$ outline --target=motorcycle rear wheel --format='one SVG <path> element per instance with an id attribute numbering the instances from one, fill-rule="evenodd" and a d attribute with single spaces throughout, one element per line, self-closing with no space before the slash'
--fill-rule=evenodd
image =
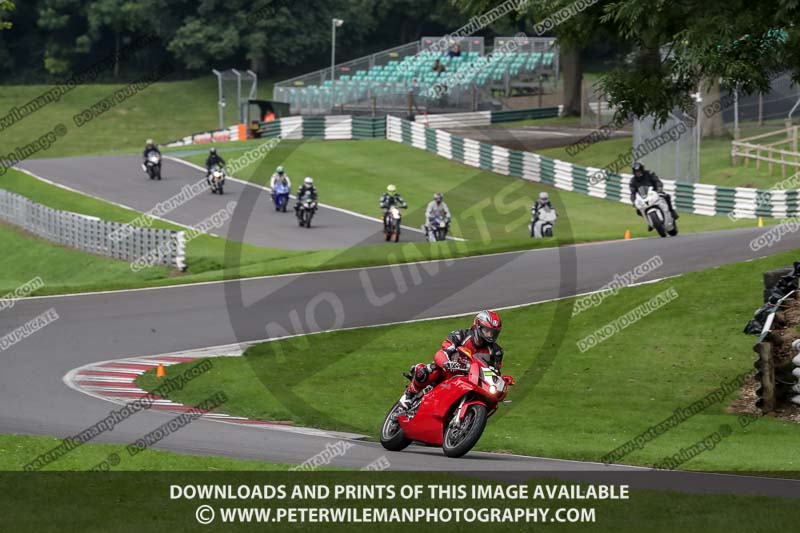
<path id="1" fill-rule="evenodd" d="M 445 431 L 442 447 L 445 454 L 449 457 L 456 458 L 461 457 L 470 451 L 480 438 L 484 430 L 487 419 L 487 410 L 485 405 L 479 404 L 473 404 L 468 407 L 460 428 L 454 428 L 449 422 Z M 459 413 L 455 412 L 452 416 L 455 417 Z"/>
<path id="2" fill-rule="evenodd" d="M 406 438 L 403 431 L 399 426 L 396 421 L 392 422 L 392 418 L 401 407 L 398 401 L 388 413 L 384 421 L 381 431 L 380 441 L 382 446 L 386 449 L 392 451 L 401 451 L 410 445 L 412 441 Z"/>

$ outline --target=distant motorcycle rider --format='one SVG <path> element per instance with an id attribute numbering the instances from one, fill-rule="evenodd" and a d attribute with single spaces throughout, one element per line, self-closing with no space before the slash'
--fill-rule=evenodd
<path id="1" fill-rule="evenodd" d="M 161 156 L 161 153 L 157 146 L 154 143 L 153 139 L 147 139 L 145 147 L 143 153 L 143 160 L 147 160 L 151 152 L 154 152 L 160 156 Z"/>
<path id="2" fill-rule="evenodd" d="M 287 173 L 286 174 L 283 166 L 277 166 L 275 173 L 271 176 L 270 183 L 270 189 L 274 191 L 278 183 L 282 181 L 291 189 L 291 181 Z"/>
<path id="3" fill-rule="evenodd" d="M 552 209 L 555 215 L 555 210 L 551 203 L 547 192 L 541 192 L 537 200 L 531 208 L 532 218 L 532 223 L 533 236 L 537 238 L 542 238 L 542 233 L 541 228 L 545 221 L 540 220 L 540 215 L 543 209 Z"/>
<path id="4" fill-rule="evenodd" d="M 639 215 L 644 216 L 635 206 L 634 202 L 639 188 L 643 186 L 651 187 L 665 199 L 673 219 L 677 220 L 679 216 L 672 204 L 671 196 L 663 192 L 663 183 L 656 174 L 650 171 L 646 170 L 642 162 L 633 162 L 632 169 L 633 176 L 629 182 L 630 194 L 630 200 Z M 653 228 L 648 225 L 648 228 L 651 232 Z"/>
<path id="5" fill-rule="evenodd" d="M 499 370 L 502 366 L 504 352 L 497 342 L 502 326 L 498 313 L 486 310 L 476 315 L 470 328 L 452 331 L 442 343 L 441 348 L 434 356 L 434 362 L 429 364 L 419 363 L 410 369 L 412 380 L 399 402 L 404 409 L 409 408 L 423 389 L 432 384 L 437 384 L 455 374 L 467 372 L 469 368 L 468 359 L 474 357 L 480 358 L 485 363 Z"/>
<path id="6" fill-rule="evenodd" d="M 443 195 L 438 192 L 434 194 L 433 199 L 427 206 L 425 216 L 426 223 L 423 226 L 426 236 L 431 228 L 432 221 L 437 218 L 443 218 L 448 226 L 451 220 L 451 214 L 447 205 L 443 200 Z"/>
<path id="7" fill-rule="evenodd" d="M 212 147 L 209 151 L 209 154 L 206 160 L 207 178 L 211 173 L 211 166 L 217 166 L 221 168 L 225 167 L 225 160 L 217 153 L 217 149 Z"/>
<path id="8" fill-rule="evenodd" d="M 402 208 L 407 208 L 407 204 L 402 197 L 397 191 L 395 185 L 391 184 L 387 186 L 387 191 L 382 196 L 379 203 L 380 208 L 383 209 L 383 214 L 384 226 L 386 223 L 386 218 L 391 207 L 394 206 Z"/>

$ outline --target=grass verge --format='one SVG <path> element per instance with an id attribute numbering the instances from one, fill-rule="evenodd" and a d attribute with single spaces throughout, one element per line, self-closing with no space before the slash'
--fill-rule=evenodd
<path id="1" fill-rule="evenodd" d="M 502 343 L 507 353 L 505 371 L 517 378 L 518 386 L 508 396 L 513 402 L 488 424 L 479 449 L 567 459 L 597 461 L 635 436 L 720 387 L 723 383 L 752 370 L 754 338 L 741 333 L 741 328 L 760 304 L 762 271 L 792 263 L 795 253 L 784 253 L 768 258 L 692 273 L 657 283 L 628 288 L 570 319 L 572 299 L 505 311 Z M 253 346 L 243 357 L 218 359 L 213 369 L 171 399 L 192 405 L 223 385 L 230 399 L 225 409 L 232 414 L 265 419 L 293 419 L 299 424 L 353 430 L 376 436 L 384 415 L 407 383 L 399 374 L 415 362 L 430 360 L 439 342 L 452 330 L 467 325 L 466 317 L 394 326 L 327 333 Z M 800 464 L 795 452 L 800 425 L 764 417 L 742 427 L 737 416 L 725 410 L 737 394 L 733 393 L 618 461 L 649 467 L 691 446 L 726 424 L 733 430 L 714 448 L 684 462 L 679 468 L 724 471 L 798 471 Z M 667 289 L 674 289 L 679 297 L 583 353 L 578 349 L 577 342 Z M 151 390 L 158 384 L 151 372 L 138 379 L 141 387 Z M 563 331 L 563 341 L 553 343 L 549 326 Z M 274 375 L 292 376 L 290 385 L 275 384 Z M 168 373 L 181 373 L 182 365 L 170 367 Z M 535 384 L 528 395 L 526 382 Z"/>
<path id="2" fill-rule="evenodd" d="M 108 460 L 117 463 L 109 469 L 117 471 L 286 471 L 292 466 L 255 460 L 236 459 L 216 456 L 182 454 L 171 452 L 146 449 L 131 457 L 124 445 L 112 444 L 85 444 L 73 450 L 46 467 L 42 471 L 88 471 Z M 49 451 L 61 444 L 62 440 L 54 437 L 17 435 L 0 435 L 0 471 L 22 471 L 24 465 L 36 457 Z"/>
<path id="3" fill-rule="evenodd" d="M 0 146 L 5 146 L 5 154 L 16 146 L 21 146 L 34 140 L 59 123 L 67 126 L 67 134 L 56 142 L 46 152 L 38 153 L 34 157 L 52 157 L 72 155 L 87 155 L 125 151 L 138 151 L 142 149 L 147 138 L 152 137 L 158 142 L 166 142 L 181 138 L 190 133 L 219 128 L 217 109 L 217 82 L 215 76 L 205 76 L 191 80 L 158 82 L 151 85 L 115 106 L 78 129 L 72 117 L 126 86 L 123 84 L 89 84 L 77 86 L 58 101 L 48 105 L 0 132 Z M 14 107 L 20 107 L 50 89 L 50 85 L 0 85 L 0 108 L 4 114 Z M 271 98 L 272 84 L 270 80 L 259 80 L 260 96 Z"/>

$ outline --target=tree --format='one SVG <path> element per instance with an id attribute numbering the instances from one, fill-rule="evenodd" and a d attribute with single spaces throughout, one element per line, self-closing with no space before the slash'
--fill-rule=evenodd
<path id="1" fill-rule="evenodd" d="M 84 34 L 86 30 L 86 21 L 84 8 L 82 0 L 41 0 L 39 7 L 38 27 L 44 30 L 45 38 L 43 60 L 45 70 L 50 74 L 56 76 L 63 76 L 71 71 L 78 56 L 89 51 L 88 43 L 80 40 L 76 37 Z"/>
<path id="2" fill-rule="evenodd" d="M 10 0 L 0 0 L 0 11 L 14 11 L 15 7 L 14 3 Z M 0 31 L 10 28 L 12 25 L 12 23 L 8 21 L 0 20 Z"/>
<path id="3" fill-rule="evenodd" d="M 707 93 L 705 105 L 714 97 L 719 83 L 727 87 L 737 86 L 745 94 L 768 90 L 772 75 L 790 68 L 796 81 L 800 70 L 800 50 L 798 46 L 800 14 L 793 0 L 705 0 L 701 2 L 654 2 L 650 0 L 615 0 L 604 5 L 603 23 L 614 28 L 615 33 L 632 45 L 634 52 L 625 66 L 620 67 L 603 77 L 602 84 L 609 95 L 609 100 L 621 110 L 617 117 L 621 119 L 631 113 L 640 116 L 654 114 L 663 121 L 675 107 L 691 113 L 695 106 L 692 94 L 696 92 Z"/>
<path id="4" fill-rule="evenodd" d="M 90 45 L 96 43 L 101 40 L 104 29 L 109 28 L 113 35 L 114 50 L 116 55 L 114 66 L 114 77 L 119 77 L 119 54 L 124 33 L 134 31 L 139 24 L 137 8 L 138 2 L 129 0 L 94 0 L 88 4 L 87 13 L 88 30 L 87 34 L 78 40 L 85 39 L 90 42 L 83 46 L 88 49 Z"/>

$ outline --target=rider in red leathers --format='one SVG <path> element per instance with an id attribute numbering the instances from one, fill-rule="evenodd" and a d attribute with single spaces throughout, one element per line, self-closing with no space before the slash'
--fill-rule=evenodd
<path id="1" fill-rule="evenodd" d="M 471 328 L 453 331 L 442 343 L 442 347 L 435 355 L 433 363 L 428 364 L 420 363 L 411 368 L 412 380 L 399 402 L 405 410 L 413 405 L 414 401 L 423 389 L 432 384 L 437 384 L 455 374 L 466 372 L 470 366 L 461 360 L 470 357 L 479 357 L 482 361 L 499 370 L 502 366 L 503 350 L 496 342 L 502 327 L 499 315 L 492 311 L 482 311 L 476 315 Z"/>

